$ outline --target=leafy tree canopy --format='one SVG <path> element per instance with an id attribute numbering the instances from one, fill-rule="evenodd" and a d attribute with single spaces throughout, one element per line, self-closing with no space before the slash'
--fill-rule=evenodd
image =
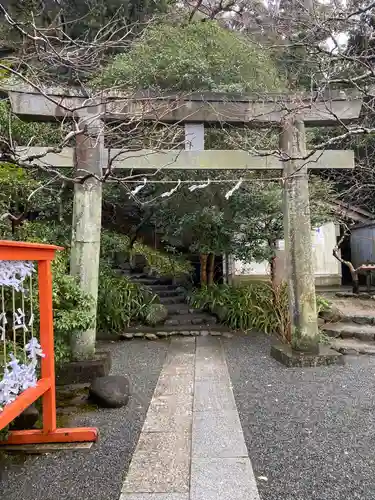
<path id="1" fill-rule="evenodd" d="M 131 89 L 171 90 L 180 91 L 209 91 L 226 92 L 267 91 L 278 90 L 283 86 L 269 53 L 257 47 L 239 33 L 224 28 L 215 21 L 207 21 L 184 24 L 173 24 L 162 22 L 154 25 L 145 31 L 144 36 L 137 40 L 128 52 L 117 56 L 109 66 L 105 68 L 95 83 L 104 87 L 113 86 Z"/>
<path id="2" fill-rule="evenodd" d="M 212 178 L 223 180 L 244 177 L 243 185 L 228 199 L 224 196 L 233 186 L 233 182 L 211 184 L 203 189 L 197 189 L 191 192 L 188 185 L 183 186 L 176 194 L 165 202 L 154 207 L 154 223 L 162 232 L 166 241 L 173 246 L 188 247 L 192 253 L 232 254 L 236 258 L 249 262 L 272 258 L 275 242 L 283 238 L 283 197 L 281 184 L 274 181 L 257 179 L 255 174 L 230 171 L 218 173 L 213 172 Z M 310 198 L 311 218 L 313 227 L 318 227 L 332 218 L 327 202 L 334 197 L 331 184 L 315 176 L 310 177 Z M 204 184 L 203 173 L 195 172 L 195 179 L 202 179 L 196 184 Z M 182 180 L 191 176 L 190 172 L 186 173 L 178 172 L 178 178 Z M 164 185 L 159 191 L 167 191 Z M 176 178 L 176 174 L 170 174 Z"/>

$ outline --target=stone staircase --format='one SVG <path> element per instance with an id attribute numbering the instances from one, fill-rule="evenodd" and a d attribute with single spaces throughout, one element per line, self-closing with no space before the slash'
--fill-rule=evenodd
<path id="1" fill-rule="evenodd" d="M 362 354 L 375 355 L 375 305 L 374 301 L 353 299 L 347 300 L 333 301 L 333 309 L 327 312 L 323 312 L 321 316 L 324 323 L 321 324 L 321 329 L 325 334 L 331 338 L 331 347 L 343 354 L 354 355 Z"/>
<path id="2" fill-rule="evenodd" d="M 132 328 L 131 331 L 141 330 L 144 332 L 153 332 L 156 330 L 162 330 L 166 332 L 190 332 L 204 330 L 211 330 L 216 325 L 217 321 L 216 317 L 197 309 L 192 308 L 186 301 L 186 289 L 177 283 L 173 283 L 172 279 L 167 278 L 155 277 L 143 272 L 133 272 L 129 269 L 124 269 L 120 272 L 130 278 L 132 282 L 136 283 L 145 287 L 153 294 L 158 295 L 158 301 L 166 307 L 168 311 L 168 316 L 164 324 L 157 327 L 143 327 Z"/>

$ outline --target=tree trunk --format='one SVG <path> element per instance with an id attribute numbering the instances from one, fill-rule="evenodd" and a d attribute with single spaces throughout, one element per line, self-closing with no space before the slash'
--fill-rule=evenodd
<path id="1" fill-rule="evenodd" d="M 354 294 L 358 294 L 359 292 L 359 279 L 358 272 L 355 270 L 350 269 L 352 279 L 353 283 L 352 286 L 352 290 Z"/>
<path id="2" fill-rule="evenodd" d="M 353 264 L 349 261 L 343 259 L 340 254 L 340 247 L 343 242 L 348 235 L 346 232 L 340 239 L 337 243 L 333 250 L 333 256 L 341 263 L 347 266 L 350 272 L 352 280 L 352 290 L 354 294 L 359 294 L 359 271 L 366 265 L 362 265 L 357 268 L 355 268 Z"/>
<path id="3" fill-rule="evenodd" d="M 207 285 L 207 261 L 208 255 L 206 254 L 200 254 L 200 281 L 201 286 L 203 286 Z"/>
<path id="4" fill-rule="evenodd" d="M 275 290 L 278 284 L 277 282 L 276 269 L 276 253 L 275 255 L 276 249 L 276 242 L 271 240 L 268 240 L 268 244 L 269 246 L 272 250 L 272 256 L 270 260 L 269 259 L 270 271 L 270 276 L 272 289 L 274 289 Z"/>
<path id="5" fill-rule="evenodd" d="M 216 254 L 210 253 L 208 257 L 208 274 L 207 279 L 208 277 L 208 284 L 209 286 L 213 285 L 214 281 L 214 277 L 215 261 L 215 255 Z"/>
<path id="6" fill-rule="evenodd" d="M 275 289 L 277 285 L 276 276 L 276 256 L 273 256 L 270 261 L 270 271 L 271 285 L 273 289 Z"/>
<path id="7" fill-rule="evenodd" d="M 140 222 L 133 232 L 133 234 L 130 239 L 129 250 L 131 251 L 137 239 L 138 235 L 140 231 L 146 223 L 148 223 L 151 218 L 154 212 L 150 211 L 149 211 Z"/>

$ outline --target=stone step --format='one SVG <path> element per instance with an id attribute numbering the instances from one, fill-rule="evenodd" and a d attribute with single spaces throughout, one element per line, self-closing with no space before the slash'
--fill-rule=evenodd
<path id="1" fill-rule="evenodd" d="M 170 285 L 172 284 L 170 279 L 166 278 L 158 278 L 150 277 L 134 278 L 133 276 L 129 276 L 132 282 L 145 286 L 160 285 Z"/>
<path id="2" fill-rule="evenodd" d="M 156 293 L 153 289 L 152 292 L 157 294 L 160 298 L 174 297 L 178 296 L 185 297 L 185 295 L 179 291 L 178 291 L 175 289 L 170 290 L 166 289 L 165 290 L 161 290 L 157 292 Z"/>
<path id="3" fill-rule="evenodd" d="M 375 325 L 361 325 L 353 323 L 348 323 L 340 322 L 338 323 L 327 323 L 321 328 L 328 336 L 337 338 L 340 337 L 344 339 L 355 338 L 361 341 L 373 341 L 375 338 Z"/>
<path id="4" fill-rule="evenodd" d="M 189 314 L 202 313 L 203 311 L 199 309 L 194 309 L 188 304 L 170 304 L 168 305 L 167 306 L 168 312 L 170 316 L 177 315 Z"/>
<path id="5" fill-rule="evenodd" d="M 140 278 L 146 278 L 150 277 L 150 276 L 143 272 L 135 272 L 128 268 L 124 268 L 120 267 L 116 269 L 112 269 L 116 272 L 120 273 L 129 277 Z"/>
<path id="6" fill-rule="evenodd" d="M 361 354 L 366 355 L 375 355 L 375 342 L 364 342 L 355 338 L 347 338 L 343 339 L 339 338 L 335 338 L 331 343 L 331 348 L 345 355 L 357 355 Z"/>
<path id="7" fill-rule="evenodd" d="M 165 325 L 171 326 L 186 325 L 213 325 L 217 323 L 216 317 L 211 316 L 207 314 L 184 314 L 180 315 L 177 315 L 166 318 Z"/>
<path id="8" fill-rule="evenodd" d="M 327 311 L 321 313 L 321 317 L 326 321 L 338 322 L 353 323 L 361 325 L 371 325 L 375 324 L 375 311 L 369 310 L 357 312 L 353 311 L 342 311 Z"/>
<path id="9" fill-rule="evenodd" d="M 154 293 L 158 294 L 159 292 L 168 291 L 175 291 L 179 288 L 175 285 L 171 284 L 157 284 L 155 285 L 149 285 L 148 288 Z"/>
<path id="10" fill-rule="evenodd" d="M 174 295 L 176 296 L 160 297 L 160 303 L 166 306 L 173 304 L 181 304 L 185 303 L 185 296 L 183 295 Z"/>
<path id="11" fill-rule="evenodd" d="M 176 334 L 188 335 L 189 334 L 193 336 L 194 332 L 203 334 L 220 335 L 224 335 L 230 331 L 230 329 L 223 325 L 177 325 L 173 326 L 169 325 L 162 325 L 157 327 L 145 326 L 137 326 L 129 327 L 122 332 L 118 337 L 119 339 L 124 338 L 124 334 L 132 334 L 135 338 L 142 337 L 147 333 L 161 333 L 160 337 Z"/>
<path id="12" fill-rule="evenodd" d="M 164 287 L 165 286 L 177 288 L 178 286 L 177 284 L 173 284 L 171 278 L 165 277 L 152 276 L 146 273 L 133 272 L 129 272 L 125 270 L 119 269 L 115 269 L 114 271 L 119 274 L 127 277 L 132 281 L 140 284 L 146 286 Z"/>

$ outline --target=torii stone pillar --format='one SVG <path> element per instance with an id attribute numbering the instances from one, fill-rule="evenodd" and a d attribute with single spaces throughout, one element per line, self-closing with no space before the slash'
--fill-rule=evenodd
<path id="1" fill-rule="evenodd" d="M 309 200 L 308 174 L 306 161 L 292 159 L 285 162 L 283 173 L 284 191 L 284 233 L 287 276 L 291 322 L 291 329 L 292 347 L 296 350 L 313 354 L 319 352 L 319 340 L 316 305 L 314 272 L 312 246 L 311 218 Z M 304 123 L 300 121 L 295 121 L 292 116 L 281 124 L 280 148 L 287 158 L 306 158 L 306 144 Z"/>
<path id="2" fill-rule="evenodd" d="M 77 360 L 88 359 L 93 357 L 95 353 L 96 327 L 100 247 L 102 203 L 102 183 L 94 177 L 90 177 L 81 184 L 77 183 L 74 187 L 74 198 L 72 228 L 72 239 L 70 265 L 71 274 L 78 277 L 81 289 L 93 297 L 92 312 L 94 318 L 90 329 L 84 332 L 72 332 L 71 345 L 73 357 Z M 78 175 L 92 174 L 102 177 L 104 150 L 104 140 L 103 123 L 99 116 L 88 115 L 79 119 L 79 127 L 85 131 L 76 137 L 75 158 L 75 165 Z"/>

